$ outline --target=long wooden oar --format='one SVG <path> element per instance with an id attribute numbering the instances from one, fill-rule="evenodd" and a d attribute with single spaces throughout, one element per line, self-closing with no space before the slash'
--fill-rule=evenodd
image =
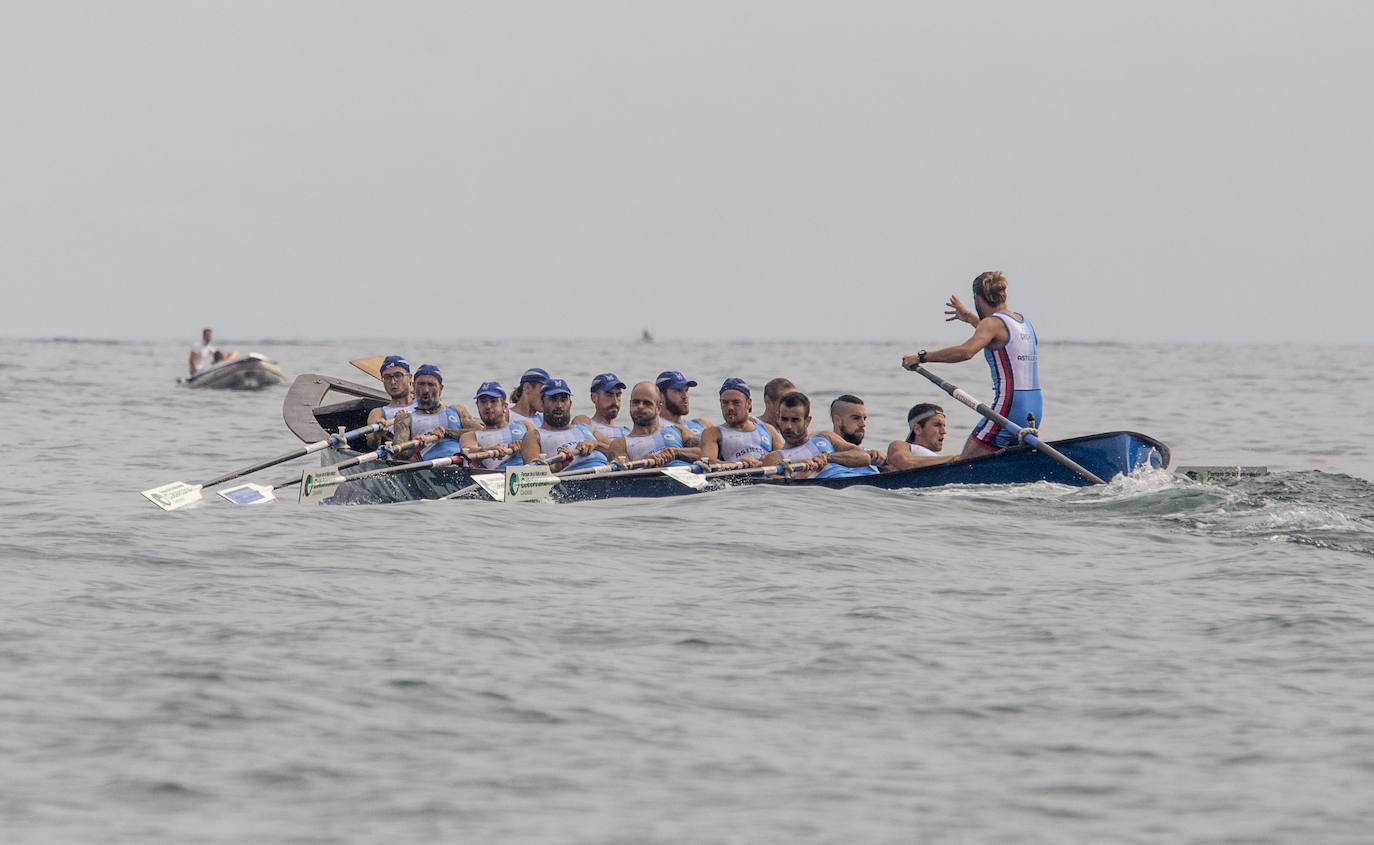
<path id="1" fill-rule="evenodd" d="M 1034 434 L 1008 419 L 956 386 L 917 364 L 912 370 L 922 375 L 951 396 L 988 419 L 1007 428 L 1014 434 L 1047 456 L 1084 478 L 1095 484 L 1106 484 L 1102 479 L 1042 441 Z"/>
<path id="2" fill-rule="evenodd" d="M 357 368 L 379 380 L 381 379 L 381 366 L 384 361 L 386 356 L 380 355 L 370 357 L 351 360 L 350 363 Z"/>
<path id="3" fill-rule="evenodd" d="M 143 491 L 142 495 L 164 510 L 170 511 L 201 501 L 203 488 L 212 486 L 344 443 L 356 437 L 380 431 L 388 423 L 374 423 L 299 448 L 285 454 L 233 471 L 199 484 L 190 484 L 178 481 Z"/>

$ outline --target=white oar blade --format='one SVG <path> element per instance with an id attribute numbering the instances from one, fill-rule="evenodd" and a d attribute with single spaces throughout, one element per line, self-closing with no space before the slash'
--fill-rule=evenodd
<path id="1" fill-rule="evenodd" d="M 546 465 L 508 466 L 505 472 L 505 494 L 504 501 L 526 501 L 543 500 L 549 498 L 551 489 L 561 481 Z"/>
<path id="2" fill-rule="evenodd" d="M 235 504 L 242 505 L 260 504 L 272 501 L 276 498 L 273 487 L 269 486 L 251 483 L 246 483 L 234 487 L 218 490 L 218 495 Z"/>
<path id="3" fill-rule="evenodd" d="M 707 485 L 707 481 L 702 475 L 692 472 L 688 467 L 669 467 L 662 468 L 662 473 L 672 479 L 694 490 L 704 489 Z"/>
<path id="4" fill-rule="evenodd" d="M 193 485 L 178 481 L 148 490 L 142 491 L 142 495 L 157 505 L 165 511 L 175 510 L 202 501 L 202 487 L 198 485 Z"/>
<path id="5" fill-rule="evenodd" d="M 337 470 L 329 468 L 303 471 L 298 497 L 298 502 L 316 501 L 332 495 L 335 490 L 344 480 L 344 476 Z"/>
<path id="6" fill-rule="evenodd" d="M 504 501 L 505 474 L 482 474 L 472 476 L 472 480 L 495 501 L 500 502 Z"/>

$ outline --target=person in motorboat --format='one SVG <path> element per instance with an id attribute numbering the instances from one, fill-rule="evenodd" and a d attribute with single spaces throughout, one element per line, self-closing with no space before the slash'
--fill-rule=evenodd
<path id="1" fill-rule="evenodd" d="M 390 421 L 398 411 L 413 411 L 415 404 L 412 388 L 412 378 L 410 365 L 402 356 L 393 354 L 385 357 L 380 369 L 380 378 L 388 397 L 388 404 L 373 409 L 368 413 L 367 424 L 383 423 Z M 367 435 L 367 449 L 376 450 L 383 441 L 391 439 L 391 433 L 384 430 Z"/>
<path id="2" fill-rule="evenodd" d="M 767 453 L 783 447 L 783 440 L 776 428 L 751 416 L 752 402 L 750 387 L 743 378 L 726 378 L 718 392 L 723 421 L 721 425 L 708 427 L 701 433 L 701 458 L 711 462 L 741 462 L 748 467 L 762 466 L 762 458 Z"/>
<path id="3" fill-rule="evenodd" d="M 707 418 L 699 417 L 688 420 L 687 416 L 690 412 L 689 388 L 697 386 L 697 381 L 686 378 L 680 371 L 664 371 L 659 373 L 655 380 L 655 385 L 661 394 L 660 416 L 665 424 L 677 426 L 684 429 L 684 443 L 690 446 L 699 444 L 699 439 L 703 431 L 714 424 Z"/>
<path id="4" fill-rule="evenodd" d="M 478 424 L 461 405 L 446 406 L 442 402 L 443 378 L 438 366 L 424 363 L 415 370 L 412 382 L 415 398 L 414 409 L 397 411 L 393 418 L 393 437 L 398 443 L 425 436 L 435 438 L 435 442 L 421 448 L 417 457 L 407 454 L 401 457 L 429 460 L 453 455 L 460 451 L 459 439 L 464 428 L 477 428 Z"/>
<path id="5" fill-rule="evenodd" d="M 867 414 L 865 404 L 862 399 L 852 394 L 843 394 L 831 402 L 829 409 L 833 429 L 826 434 L 832 434 L 857 447 L 862 448 L 866 432 Z M 871 474 L 881 471 L 886 465 L 886 450 L 866 449 L 870 457 L 870 463 L 868 467 L 851 468 L 849 472 L 836 472 L 843 475 L 854 475 Z"/>
<path id="6" fill-rule="evenodd" d="M 778 377 L 772 379 L 765 384 L 764 393 L 764 411 L 757 418 L 780 429 L 778 411 L 779 402 L 781 397 L 798 389 L 792 381 L 783 377 Z"/>
<path id="7" fill-rule="evenodd" d="M 542 405 L 543 423 L 536 430 L 535 436 L 526 437 L 523 442 L 522 457 L 526 464 L 534 463 L 543 454 L 550 465 L 562 470 L 571 470 L 606 466 L 608 447 L 598 441 L 587 424 L 573 422 L 571 412 L 572 402 L 571 391 L 564 379 L 551 377 L 540 391 Z"/>
<path id="8" fill-rule="evenodd" d="M 188 361 L 189 375 L 193 377 L 213 365 L 216 349 L 211 343 L 213 335 L 212 329 L 207 327 L 202 330 L 201 343 L 191 346 Z"/>
<path id="9" fill-rule="evenodd" d="M 908 418 L 909 432 L 905 440 L 894 440 L 889 445 L 887 457 L 888 470 L 895 471 L 951 461 L 955 457 L 939 455 L 947 432 L 946 418 L 942 408 L 934 403 L 920 403 L 909 409 Z"/>
<path id="10" fill-rule="evenodd" d="M 783 440 L 783 446 L 762 456 L 764 465 L 769 466 L 785 462 L 794 466 L 793 474 L 799 477 L 834 477 L 856 474 L 855 470 L 863 470 L 866 475 L 877 471 L 871 466 L 872 459 L 868 452 L 831 432 L 812 434 L 809 429 L 812 421 L 809 398 L 798 390 L 782 395 L 778 403 L 779 425 L 777 429 Z"/>
<path id="11" fill-rule="evenodd" d="M 516 387 L 512 392 L 510 398 L 509 415 L 512 420 L 527 420 L 537 427 L 542 424 L 542 399 L 540 392 L 550 378 L 548 372 L 541 368 L 533 367 L 528 369 L 522 374 Z"/>
<path id="12" fill-rule="evenodd" d="M 700 457 L 700 448 L 685 446 L 683 438 L 683 428 L 664 422 L 658 413 L 661 395 L 654 383 L 646 381 L 637 384 L 632 388 L 629 413 L 633 425 L 626 434 L 610 442 L 610 457 L 628 461 L 651 460 L 653 466 L 686 466 Z"/>
<path id="13" fill-rule="evenodd" d="M 902 365 L 909 370 L 923 363 L 959 363 L 982 351 L 991 371 L 994 395 L 988 406 L 1015 424 L 1033 428 L 1043 420 L 1042 400 L 1038 373 L 1036 333 L 1022 313 L 1012 311 L 1007 299 L 1007 279 L 1001 272 L 989 271 L 977 276 L 972 285 L 976 313 L 965 307 L 957 296 L 951 296 L 947 304 L 946 321 L 960 320 L 976 327 L 973 335 L 962 344 L 904 356 Z M 997 452 L 1017 442 L 1013 432 L 990 419 L 983 419 L 974 427 L 961 453 L 960 458 L 975 457 Z"/>
<path id="14" fill-rule="evenodd" d="M 481 460 L 474 466 L 494 470 L 523 463 L 521 452 L 524 439 L 536 429 L 529 420 L 513 420 L 509 418 L 507 395 L 499 382 L 489 381 L 481 384 L 473 396 L 482 428 L 464 430 L 459 439 L 460 450 L 468 453 L 485 450 L 499 446 L 506 446 L 512 452 L 506 457 L 494 457 Z"/>
<path id="15" fill-rule="evenodd" d="M 596 375 L 591 383 L 590 398 L 595 410 L 592 416 L 581 415 L 575 416 L 573 422 L 588 424 L 598 441 L 608 445 L 612 440 L 625 435 L 631 427 L 614 423 L 621 409 L 621 399 L 625 384 L 613 373 L 607 372 Z"/>

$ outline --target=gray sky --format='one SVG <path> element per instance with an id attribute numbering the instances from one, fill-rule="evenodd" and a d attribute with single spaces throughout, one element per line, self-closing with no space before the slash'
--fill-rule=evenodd
<path id="1" fill-rule="evenodd" d="M 740 336 L 952 340 L 965 333 L 943 325 L 943 302 L 985 268 L 1008 273 L 1012 305 L 1030 316 L 1043 340 L 1365 342 L 1373 299 L 1364 252 L 1371 238 L 1374 5 L 1363 3 L 953 3 L 643 2 L 81 2 L 11 5 L 0 38 L 0 286 L 0 335 L 192 338 L 207 323 L 224 339 L 266 337 L 633 336 L 646 326 L 663 338 Z"/>

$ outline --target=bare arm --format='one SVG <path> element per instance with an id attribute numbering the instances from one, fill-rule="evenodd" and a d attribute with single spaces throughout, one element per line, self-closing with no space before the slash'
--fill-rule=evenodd
<path id="1" fill-rule="evenodd" d="M 843 466 L 853 468 L 871 466 L 872 459 L 868 451 L 839 437 L 836 433 L 827 431 L 822 433 L 832 445 L 834 451 L 828 455 L 828 462 Z"/>
<path id="2" fill-rule="evenodd" d="M 955 456 L 919 456 L 911 454 L 908 444 L 904 439 L 890 442 L 887 455 L 887 469 L 894 471 L 947 462 L 953 460 Z"/>
<path id="3" fill-rule="evenodd" d="M 700 459 L 719 463 L 720 457 L 720 432 L 717 427 L 711 426 L 702 432 L 700 444 Z"/>

